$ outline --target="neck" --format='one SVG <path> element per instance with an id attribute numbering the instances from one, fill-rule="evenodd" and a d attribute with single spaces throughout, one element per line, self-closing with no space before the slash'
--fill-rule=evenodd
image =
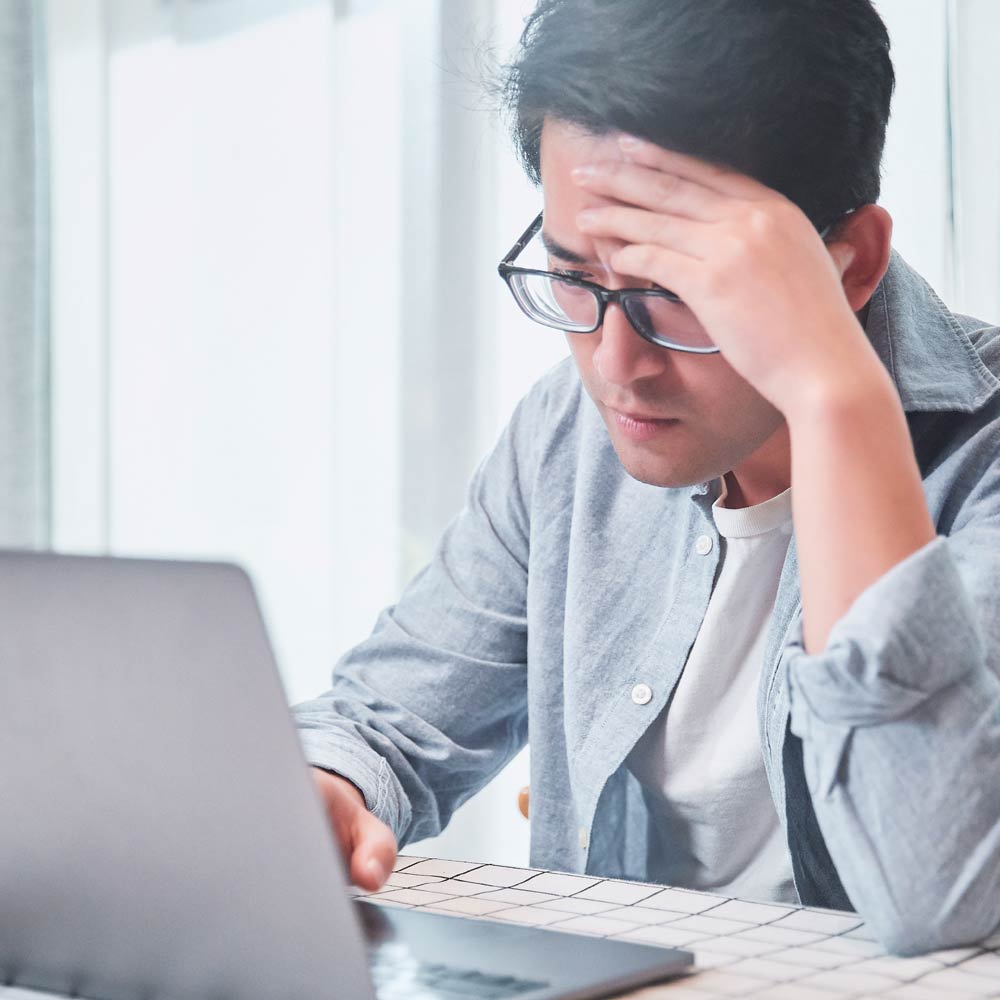
<path id="1" fill-rule="evenodd" d="M 728 493 L 724 502 L 726 507 L 735 509 L 757 505 L 787 490 L 791 483 L 791 454 L 788 427 L 783 423 L 775 433 L 745 461 L 724 476 Z"/>

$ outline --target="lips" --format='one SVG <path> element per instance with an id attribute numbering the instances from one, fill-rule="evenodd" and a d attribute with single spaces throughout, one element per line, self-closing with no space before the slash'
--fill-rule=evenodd
<path id="1" fill-rule="evenodd" d="M 636 443 L 646 442 L 666 432 L 677 423 L 676 419 L 670 418 L 639 416 L 630 413 L 619 411 L 609 407 L 609 411 L 613 414 L 615 424 L 624 437 Z"/>
<path id="2" fill-rule="evenodd" d="M 628 420 L 639 423 L 648 423 L 667 422 L 671 421 L 675 418 L 641 414 L 617 409 L 609 406 L 608 409 L 612 411 L 615 415 Z"/>

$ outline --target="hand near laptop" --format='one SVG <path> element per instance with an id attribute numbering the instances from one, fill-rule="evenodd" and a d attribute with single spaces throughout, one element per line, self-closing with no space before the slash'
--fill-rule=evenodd
<path id="1" fill-rule="evenodd" d="M 363 890 L 372 891 L 381 888 L 390 874 L 397 855 L 397 845 L 392 830 L 367 809 L 363 796 L 356 786 L 346 779 L 314 767 L 311 774 L 325 806 L 329 822 L 338 842 L 351 882 Z"/>

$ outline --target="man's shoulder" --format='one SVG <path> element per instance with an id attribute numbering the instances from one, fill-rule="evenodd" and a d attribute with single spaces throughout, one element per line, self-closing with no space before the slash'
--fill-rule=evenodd
<path id="1" fill-rule="evenodd" d="M 600 413 L 584 387 L 573 359 L 569 357 L 545 372 L 532 386 L 515 408 L 501 440 L 501 448 L 515 465 L 527 492 L 537 500 L 542 496 L 553 498 L 554 503 L 564 504 L 567 496 L 596 483 L 605 491 L 610 480 L 617 481 L 624 476 Z"/>
<path id="2" fill-rule="evenodd" d="M 577 412 L 582 394 L 582 388 L 578 372 L 572 358 L 567 357 L 550 368 L 535 381 L 522 401 L 521 407 L 529 411 L 533 417 L 538 418 L 545 412 L 560 413 L 566 411 Z"/>
<path id="3" fill-rule="evenodd" d="M 582 424 L 586 422 L 589 399 L 584 391 L 573 359 L 569 357 L 558 363 L 542 375 L 532 386 L 516 407 L 511 421 L 517 443 L 521 447 L 543 452 L 554 444 L 565 446 L 572 439 L 578 438 Z"/>

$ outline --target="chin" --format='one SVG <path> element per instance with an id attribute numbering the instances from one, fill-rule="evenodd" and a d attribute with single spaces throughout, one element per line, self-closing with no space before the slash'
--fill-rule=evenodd
<path id="1" fill-rule="evenodd" d="M 695 477 L 673 476 L 650 470 L 625 468 L 628 475 L 637 481 L 646 485 L 663 488 L 683 488 L 699 485 L 712 477 Z"/>
<path id="2" fill-rule="evenodd" d="M 721 475 L 691 463 L 682 463 L 653 455 L 640 456 L 633 454 L 623 455 L 621 450 L 616 448 L 616 453 L 623 468 L 630 477 L 641 483 L 652 486 L 666 488 L 681 488 L 694 486 Z"/>

